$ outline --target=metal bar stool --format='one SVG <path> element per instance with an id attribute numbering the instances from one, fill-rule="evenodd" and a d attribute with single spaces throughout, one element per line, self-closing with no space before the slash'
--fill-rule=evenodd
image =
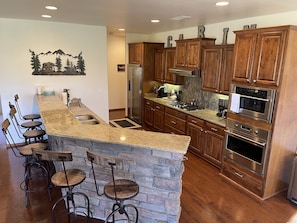
<path id="1" fill-rule="evenodd" d="M 14 105 L 9 102 L 10 111 L 10 115 L 13 116 L 16 121 L 17 125 L 24 129 L 28 130 L 32 130 L 37 128 L 41 129 L 42 122 L 40 121 L 32 120 L 34 121 L 27 121 L 20 123 L 19 122 L 17 119 L 16 115 L 17 111 Z"/>
<path id="2" fill-rule="evenodd" d="M 41 118 L 40 114 L 30 114 L 22 115 L 20 107 L 18 102 L 19 98 L 18 94 L 17 93 L 14 97 L 14 99 L 17 111 L 18 111 L 18 114 L 21 120 L 32 120 L 32 121 L 36 119 L 40 119 Z"/>
<path id="3" fill-rule="evenodd" d="M 34 168 L 41 169 L 42 173 L 45 175 L 46 185 L 48 192 L 50 200 L 52 200 L 50 190 L 49 172 L 47 163 L 42 162 L 38 162 L 33 156 L 32 149 L 36 149 L 43 150 L 47 149 L 47 143 L 34 143 L 23 146 L 17 146 L 9 130 L 10 123 L 8 119 L 5 119 L 2 123 L 2 131 L 9 146 L 11 150 L 16 157 L 20 158 L 24 157 L 25 160 L 23 165 L 25 169 L 23 181 L 20 184 L 20 188 L 25 191 L 26 201 L 26 208 L 29 204 L 29 192 L 36 192 L 41 190 L 45 188 L 35 189 L 33 183 L 34 185 L 33 179 L 40 178 L 39 174 L 32 175 L 32 171 L 30 171 Z"/>
<path id="4" fill-rule="evenodd" d="M 53 185 L 67 190 L 65 195 L 58 199 L 55 203 L 52 208 L 52 223 L 61 222 L 57 220 L 62 212 L 59 212 L 58 205 L 62 202 L 66 201 L 66 205 L 68 222 L 71 222 L 72 218 L 76 223 L 79 219 L 79 215 L 83 215 L 87 217 L 87 222 L 90 222 L 90 210 L 89 199 L 87 195 L 81 192 L 73 191 L 74 187 L 80 184 L 85 180 L 86 176 L 85 172 L 79 169 L 66 169 L 64 162 L 73 161 L 72 152 L 68 151 L 60 151 L 38 150 L 33 149 L 33 154 L 39 158 L 39 160 L 53 161 L 62 162 L 62 170 L 57 172 L 51 177 L 51 181 Z M 83 197 L 84 204 L 82 207 L 82 200 L 78 196 Z"/>
<path id="5" fill-rule="evenodd" d="M 94 152 L 87 150 L 87 158 L 91 163 L 91 167 L 94 179 L 96 190 L 98 196 L 102 196 L 103 194 L 107 197 L 115 201 L 112 208 L 112 212 L 106 217 L 105 223 L 110 222 L 114 222 L 121 221 L 125 220 L 129 222 L 133 222 L 138 223 L 138 211 L 135 205 L 129 204 L 124 204 L 124 200 L 125 201 L 134 197 L 139 193 L 139 185 L 135 182 L 131 180 L 127 179 L 115 179 L 114 169 L 123 170 L 123 160 L 119 158 L 107 157 Z M 94 164 L 95 164 L 104 168 L 111 168 L 111 174 L 112 180 L 104 186 L 104 193 L 99 193 L 99 188 L 97 184 L 97 181 L 94 168 Z M 135 213 L 134 218 L 134 222 L 128 212 L 128 208 L 134 209 Z M 125 215 L 125 219 L 119 219 L 115 220 L 115 216 L 118 212 L 121 215 Z"/>
<path id="6" fill-rule="evenodd" d="M 20 138 L 24 139 L 26 144 L 30 143 L 32 138 L 32 141 L 34 138 L 34 142 L 42 142 L 46 133 L 45 130 L 39 129 L 27 129 L 24 131 L 22 131 L 22 129 L 20 125 L 15 117 L 15 107 L 12 107 L 10 110 L 9 115 L 12 123 L 15 129 L 15 130 Z"/>

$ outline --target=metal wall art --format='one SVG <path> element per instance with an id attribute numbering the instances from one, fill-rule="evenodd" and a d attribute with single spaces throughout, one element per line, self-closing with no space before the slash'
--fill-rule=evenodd
<path id="1" fill-rule="evenodd" d="M 86 75 L 85 72 L 85 62 L 82 56 L 82 52 L 81 52 L 76 56 L 72 56 L 74 55 L 64 53 L 63 50 L 59 49 L 55 51 L 49 51 L 45 53 L 41 52 L 42 53 L 37 54 L 33 51 L 29 49 L 29 51 L 31 54 L 31 65 L 33 70 L 32 75 Z M 45 62 L 41 62 L 41 60 L 43 61 Z"/>
<path id="2" fill-rule="evenodd" d="M 198 38 L 204 38 L 205 36 L 204 32 L 205 34 L 205 26 L 204 25 L 200 25 L 199 27 L 198 25 Z"/>

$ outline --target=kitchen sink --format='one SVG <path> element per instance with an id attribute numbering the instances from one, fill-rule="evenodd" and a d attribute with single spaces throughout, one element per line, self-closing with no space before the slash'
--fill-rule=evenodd
<path id="1" fill-rule="evenodd" d="M 78 120 L 83 124 L 87 124 L 92 125 L 100 124 L 100 122 L 92 115 L 77 115 L 76 118 Z"/>

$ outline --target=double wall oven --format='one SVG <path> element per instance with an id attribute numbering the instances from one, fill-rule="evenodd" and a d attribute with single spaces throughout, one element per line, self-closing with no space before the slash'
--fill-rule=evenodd
<path id="1" fill-rule="evenodd" d="M 267 158 L 269 143 L 271 135 L 270 131 L 261 127 L 263 125 L 257 125 L 258 122 L 263 121 L 261 122 L 272 123 L 274 102 L 275 102 L 276 90 L 274 89 L 259 88 L 239 85 L 231 85 L 230 102 L 228 111 L 235 114 L 234 119 L 228 118 L 227 121 L 226 139 L 224 153 L 225 157 L 263 176 Z M 240 118 L 236 119 L 236 115 L 247 117 L 253 120 L 253 125 L 240 121 Z"/>

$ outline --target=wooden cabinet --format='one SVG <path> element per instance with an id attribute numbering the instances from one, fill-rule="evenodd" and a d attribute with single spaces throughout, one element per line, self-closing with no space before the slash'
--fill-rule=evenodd
<path id="1" fill-rule="evenodd" d="M 220 167 L 222 163 L 222 155 L 223 151 L 225 134 L 224 132 L 224 128 L 208 122 L 205 122 L 205 142 L 203 152 L 204 157 L 212 163 L 217 166 Z"/>
<path id="2" fill-rule="evenodd" d="M 151 100 L 145 100 L 144 117 L 144 122 L 147 128 L 150 129 L 162 132 L 163 131 L 164 121 L 164 106 L 158 103 L 150 101 Z"/>
<path id="3" fill-rule="evenodd" d="M 224 161 L 222 167 L 222 173 L 229 178 L 246 188 L 251 191 L 257 195 L 262 197 L 263 194 L 262 187 L 263 180 L 261 176 L 253 172 L 248 170 L 232 161 L 224 157 Z"/>
<path id="4" fill-rule="evenodd" d="M 203 47 L 202 56 L 202 63 L 201 67 L 202 73 L 202 90 L 223 94 L 229 94 L 229 90 L 231 82 L 231 77 L 233 54 L 233 50 L 234 44 L 230 44 L 228 45 L 221 45 L 207 46 Z"/>
<path id="5" fill-rule="evenodd" d="M 190 152 L 194 153 L 195 155 L 202 156 L 203 154 L 204 138 L 204 120 L 188 115 L 187 118 L 187 135 L 191 137 L 191 139 L 189 147 Z"/>
<path id="6" fill-rule="evenodd" d="M 195 154 L 206 160 L 212 164 L 220 168 L 222 163 L 222 155 L 224 147 L 224 141 L 225 137 L 224 128 L 203 120 L 189 115 L 187 118 L 187 135 L 191 136 L 191 139 L 189 148 L 190 152 Z"/>
<path id="7" fill-rule="evenodd" d="M 201 57 L 202 46 L 213 45 L 214 45 L 215 41 L 215 39 L 205 38 L 196 38 L 194 39 L 193 39 L 176 40 L 176 52 L 175 67 L 179 68 L 200 69 Z"/>
<path id="8" fill-rule="evenodd" d="M 164 131 L 168 133 L 172 133 L 176 134 L 185 135 L 186 133 L 186 118 L 188 116 L 184 113 L 168 107 L 165 107 L 165 114 Z"/>
<path id="9" fill-rule="evenodd" d="M 127 46 L 129 46 L 129 63 L 132 64 L 142 64 L 143 62 L 143 51 L 144 47 L 143 43 L 131 43 Z"/>
<path id="10" fill-rule="evenodd" d="M 175 48 L 163 48 L 161 49 L 157 49 L 155 53 L 155 80 L 158 81 L 166 83 L 175 84 L 183 84 L 183 77 L 179 76 L 177 76 L 169 71 L 169 68 L 173 68 L 174 67 L 175 57 Z"/>
<path id="11" fill-rule="evenodd" d="M 262 85 L 279 86 L 280 74 L 282 72 L 283 56 L 285 49 L 285 45 L 288 31 L 287 27 L 274 27 L 272 28 L 258 29 L 235 31 L 236 37 L 234 49 L 234 63 L 232 75 L 232 81 L 255 85 Z"/>

